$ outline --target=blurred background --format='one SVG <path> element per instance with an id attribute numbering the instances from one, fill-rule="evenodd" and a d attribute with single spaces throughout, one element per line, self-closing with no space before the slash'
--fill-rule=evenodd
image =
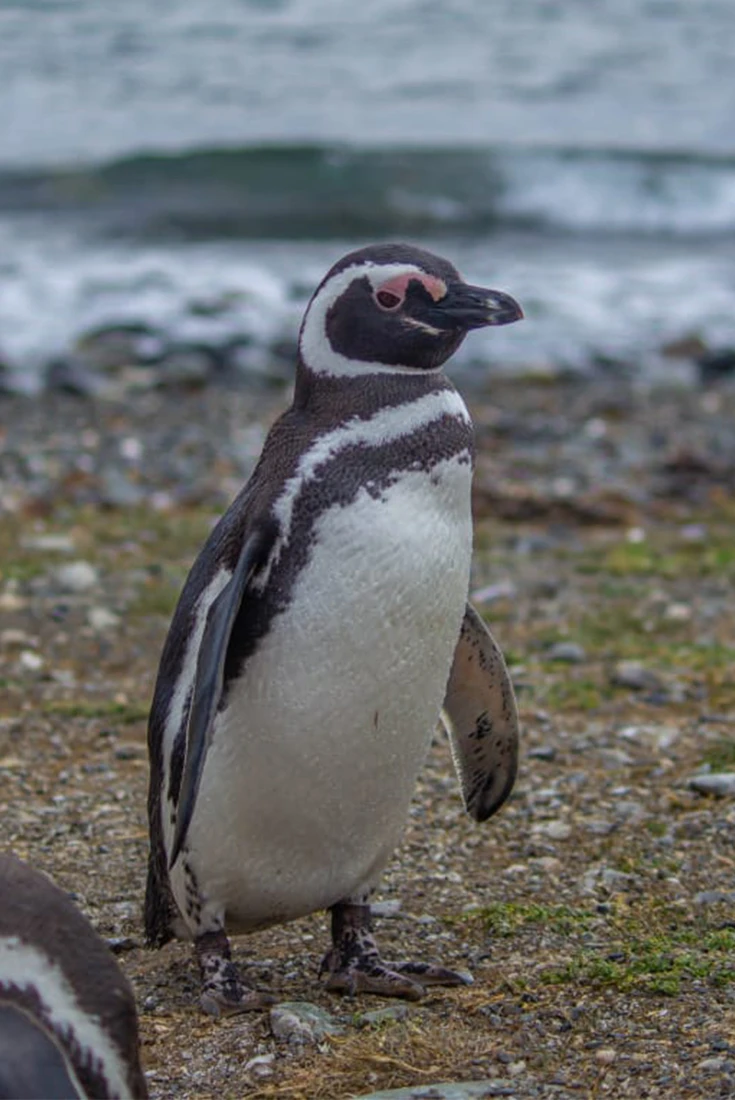
<path id="1" fill-rule="evenodd" d="M 694 354 L 735 344 L 735 4 L 727 0 L 382 0 L 357 5 L 338 0 L 125 0 L 3 0 L 0 4 L 0 349 L 6 388 L 37 389 L 60 355 L 96 368 L 95 354 L 109 354 L 112 324 L 128 358 L 155 362 L 172 346 L 191 349 L 207 363 L 256 374 L 291 370 L 294 331 L 308 294 L 330 264 L 353 244 L 408 238 L 444 253 L 470 278 L 510 291 L 521 300 L 532 323 L 474 336 L 464 355 L 487 358 L 503 370 L 590 370 L 610 359 L 623 359 L 644 377 L 675 369 L 658 354 L 663 345 L 695 334 Z"/>

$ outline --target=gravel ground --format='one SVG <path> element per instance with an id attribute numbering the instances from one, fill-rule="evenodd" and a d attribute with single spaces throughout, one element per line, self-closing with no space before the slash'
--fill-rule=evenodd
<path id="1" fill-rule="evenodd" d="M 470 989 L 436 991 L 419 1003 L 400 1007 L 375 997 L 353 1002 L 323 992 L 316 973 L 328 936 L 324 915 L 236 941 L 236 955 L 251 979 L 285 1001 L 315 1004 L 338 1031 L 302 1041 L 264 1013 L 215 1022 L 197 1012 L 197 977 L 186 944 L 151 953 L 143 947 L 140 916 L 145 864 L 145 719 L 161 646 L 177 591 L 206 530 L 250 469 L 268 421 L 284 401 L 283 393 L 145 393 L 117 403 L 58 398 L 2 400 L 0 440 L 0 804 L 4 844 L 67 888 L 115 950 L 138 995 L 145 1062 L 153 1097 L 342 1098 L 387 1088 L 455 1080 L 493 1080 L 493 1094 L 517 1097 L 718 1097 L 735 1093 L 735 779 L 735 694 L 734 393 L 726 389 L 644 392 L 608 383 L 504 384 L 471 399 L 478 430 L 474 596 L 511 662 L 524 724 L 521 770 L 513 797 L 496 819 L 480 827 L 464 816 L 445 741 L 437 735 L 415 798 L 404 842 L 385 877 L 378 933 L 385 957 L 435 957 L 475 975 Z"/>

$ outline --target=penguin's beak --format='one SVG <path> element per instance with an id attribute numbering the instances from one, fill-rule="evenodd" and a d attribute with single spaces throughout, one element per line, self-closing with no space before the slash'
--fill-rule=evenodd
<path id="1" fill-rule="evenodd" d="M 442 317 L 441 326 L 445 328 L 455 328 L 468 330 L 487 326 L 504 325 L 523 319 L 524 314 L 520 306 L 513 297 L 501 291 L 474 286 L 460 282 L 450 283 L 446 294 L 437 304 L 437 313 Z"/>

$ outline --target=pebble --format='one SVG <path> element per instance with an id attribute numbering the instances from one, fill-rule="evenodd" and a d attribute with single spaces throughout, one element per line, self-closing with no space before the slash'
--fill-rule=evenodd
<path id="1" fill-rule="evenodd" d="M 595 1060 L 602 1065 L 609 1065 L 613 1064 L 617 1057 L 617 1051 L 612 1048 L 600 1048 L 595 1053 Z"/>
<path id="2" fill-rule="evenodd" d="M 28 536 L 21 539 L 20 544 L 23 549 L 47 552 L 69 553 L 74 551 L 75 545 L 73 538 L 64 534 L 49 533 L 40 535 Z"/>
<path id="3" fill-rule="evenodd" d="M 731 891 L 711 890 L 706 890 L 697 893 L 694 897 L 694 903 L 700 906 L 704 906 L 718 904 L 732 904 L 735 900 L 735 892 Z"/>
<path id="4" fill-rule="evenodd" d="M 332 1015 L 310 1002 L 283 1002 L 272 1007 L 270 1011 L 270 1022 L 272 1033 L 276 1039 L 294 1045 L 316 1042 L 328 1035 L 341 1034 L 343 1029 Z"/>
<path id="5" fill-rule="evenodd" d="M 399 1022 L 407 1018 L 409 1014 L 409 1008 L 404 1004 L 397 1004 L 385 1008 L 363 1013 L 358 1016 L 355 1021 L 357 1027 L 375 1026 L 379 1026 L 385 1023 Z"/>
<path id="6" fill-rule="evenodd" d="M 272 1053 L 268 1053 L 255 1056 L 245 1063 L 244 1068 L 245 1072 L 250 1074 L 255 1077 L 264 1078 L 272 1075 L 273 1071 L 273 1063 L 276 1056 Z"/>
<path id="7" fill-rule="evenodd" d="M 618 732 L 618 736 L 628 741 L 642 743 L 653 749 L 660 750 L 666 750 L 680 738 L 680 732 L 675 726 L 646 724 L 644 725 L 632 725 L 621 728 Z"/>
<path id="8" fill-rule="evenodd" d="M 44 664 L 43 658 L 37 653 L 31 650 L 22 650 L 19 655 L 18 661 L 20 668 L 24 671 L 35 672 L 39 671 L 43 668 Z"/>
<path id="9" fill-rule="evenodd" d="M 92 629 L 98 632 L 103 632 L 118 627 L 121 621 L 119 615 L 104 606 L 99 605 L 91 607 L 87 610 L 87 620 Z"/>
<path id="10" fill-rule="evenodd" d="M 567 840 L 572 834 L 572 827 L 566 822 L 558 819 L 543 823 L 532 830 L 544 834 L 553 840 Z"/>
<path id="11" fill-rule="evenodd" d="M 527 755 L 528 759 L 537 759 L 545 761 L 551 761 L 555 760 L 557 754 L 555 746 L 550 745 L 542 745 L 528 750 Z"/>
<path id="12" fill-rule="evenodd" d="M 688 782 L 690 789 L 702 794 L 720 797 L 728 797 L 735 796 L 735 773 L 729 772 L 722 772 L 713 774 L 699 774 L 690 778 Z"/>
<path id="13" fill-rule="evenodd" d="M 582 646 L 576 643 L 572 642 L 561 641 L 554 644 L 547 650 L 546 656 L 548 660 L 562 663 L 577 664 L 584 662 L 586 659 L 586 652 Z"/>
<path id="14" fill-rule="evenodd" d="M 79 560 L 58 567 L 53 573 L 53 577 L 58 587 L 64 592 L 80 594 L 93 588 L 99 583 L 99 572 L 90 562 Z"/>
<path id="15" fill-rule="evenodd" d="M 517 1089 L 509 1079 L 495 1078 L 482 1081 L 462 1082 L 446 1082 L 430 1085 L 416 1085 L 408 1087 L 362 1094 L 353 1100 L 470 1100 L 474 1098 L 513 1097 L 518 1095 Z"/>
<path id="16" fill-rule="evenodd" d="M 487 604 L 504 599 L 513 600 L 517 594 L 517 586 L 509 580 L 504 580 L 476 590 L 470 595 L 472 600 L 482 604 Z"/>
<path id="17" fill-rule="evenodd" d="M 653 672 L 637 661 L 625 660 L 617 663 L 612 670 L 610 677 L 611 682 L 615 685 L 629 688 L 636 691 L 659 688 L 661 684 L 660 678 Z"/>

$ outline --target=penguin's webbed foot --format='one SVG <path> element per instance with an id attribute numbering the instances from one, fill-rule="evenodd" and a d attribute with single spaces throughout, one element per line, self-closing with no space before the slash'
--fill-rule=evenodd
<path id="1" fill-rule="evenodd" d="M 228 939 L 224 931 L 220 930 L 204 933 L 196 938 L 195 946 L 202 982 L 200 1005 L 204 1012 L 216 1017 L 263 1009 L 274 1003 L 276 998 L 269 994 L 250 989 L 242 980 L 232 958 Z"/>
<path id="2" fill-rule="evenodd" d="M 389 966 L 383 962 L 372 932 L 369 906 L 339 903 L 332 907 L 332 930 L 333 946 L 321 963 L 320 974 L 327 973 L 327 989 L 348 994 L 367 993 L 417 1000 L 425 996 L 426 986 L 435 985 L 456 986 L 471 984 L 471 977 L 434 964 L 411 962 L 404 962 Z"/>

